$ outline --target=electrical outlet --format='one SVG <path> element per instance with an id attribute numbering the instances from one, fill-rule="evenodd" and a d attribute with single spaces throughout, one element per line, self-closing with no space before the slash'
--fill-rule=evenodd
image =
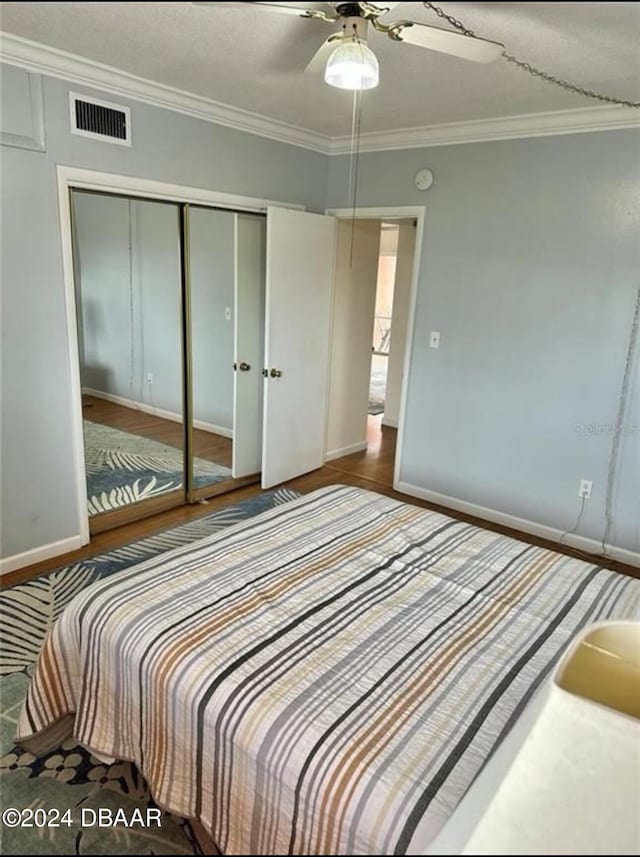
<path id="1" fill-rule="evenodd" d="M 593 484 L 590 480 L 583 479 L 580 483 L 579 492 L 578 494 L 579 498 L 587 500 L 591 498 Z"/>
<path id="2" fill-rule="evenodd" d="M 429 343 L 430 347 L 435 349 L 439 348 L 440 342 L 440 332 L 436 331 L 432 331 L 430 335 L 430 341 Z"/>
<path id="3" fill-rule="evenodd" d="M 147 382 L 150 384 L 154 383 L 153 382 L 153 373 L 149 372 L 148 374 L 147 372 Z"/>

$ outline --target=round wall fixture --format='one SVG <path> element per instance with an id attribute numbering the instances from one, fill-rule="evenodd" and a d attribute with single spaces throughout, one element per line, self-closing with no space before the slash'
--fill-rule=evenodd
<path id="1" fill-rule="evenodd" d="M 432 171 L 426 168 L 418 171 L 415 176 L 415 185 L 418 190 L 425 191 L 432 186 L 434 177 Z"/>

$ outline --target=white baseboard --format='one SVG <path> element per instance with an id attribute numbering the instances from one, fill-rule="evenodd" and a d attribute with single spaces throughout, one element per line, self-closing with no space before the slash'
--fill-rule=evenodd
<path id="1" fill-rule="evenodd" d="M 177 413 L 154 407 L 146 403 L 143 403 L 113 394 L 107 393 L 90 388 L 82 388 L 83 395 L 90 395 L 134 410 L 138 410 L 157 417 L 175 422 L 182 423 L 182 415 Z M 233 438 L 233 430 L 203 421 L 194 419 L 193 424 L 194 428 L 219 435 L 231 439 Z"/>
<path id="2" fill-rule="evenodd" d="M 77 535 L 72 537 L 29 550 L 19 554 L 0 559 L 0 576 L 48 559 L 79 549 L 83 544 L 81 536 Z"/>
<path id="3" fill-rule="evenodd" d="M 357 452 L 363 451 L 367 449 L 367 440 L 339 449 L 337 449 L 327 452 L 325 455 L 325 462 L 334 460 Z"/>
<path id="4" fill-rule="evenodd" d="M 559 542 L 564 533 L 562 530 L 538 523 L 436 492 L 405 482 L 398 482 L 394 487 L 397 491 L 495 523 L 552 541 Z M 594 563 L 602 552 L 601 543 L 596 540 L 574 534 L 564 535 L 563 544 L 594 555 Z M 640 553 L 607 544 L 607 553 L 609 557 L 633 566 L 640 567 Z"/>
<path id="5" fill-rule="evenodd" d="M 381 423 L 382 426 L 386 426 L 390 427 L 395 428 L 397 429 L 398 425 L 398 421 L 390 418 L 388 419 L 383 416 Z"/>

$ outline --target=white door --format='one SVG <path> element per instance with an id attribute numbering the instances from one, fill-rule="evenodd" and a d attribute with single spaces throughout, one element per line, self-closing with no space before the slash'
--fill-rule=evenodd
<path id="1" fill-rule="evenodd" d="M 329 357 L 335 234 L 335 221 L 333 217 L 270 207 L 267 214 L 265 365 L 268 374 L 264 382 L 264 404 L 262 462 L 262 487 L 267 488 L 318 468 L 324 464 L 325 433 L 328 395 Z"/>
<path id="2" fill-rule="evenodd" d="M 234 426 L 232 472 L 234 479 L 258 473 L 261 468 L 262 411 L 264 336 L 266 221 L 264 216 L 237 214 L 235 218 L 235 257 L 234 356 Z"/>

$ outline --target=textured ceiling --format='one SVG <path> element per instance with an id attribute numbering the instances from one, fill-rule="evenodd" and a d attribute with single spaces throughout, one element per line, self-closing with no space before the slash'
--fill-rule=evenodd
<path id="1" fill-rule="evenodd" d="M 13 2 L 0 4 L 0 25 L 3 30 L 166 84 L 333 137 L 350 133 L 350 95 L 326 86 L 320 78 L 303 75 L 303 68 L 333 26 L 251 8 L 251 3 L 236 3 L 234 8 L 217 8 L 182 2 Z M 485 2 L 443 3 L 443 7 L 479 35 L 503 42 L 510 53 L 578 84 L 620 97 L 640 99 L 640 2 Z M 369 40 L 380 61 L 381 85 L 365 96 L 362 131 L 374 131 L 591 106 L 598 103 L 535 80 L 502 60 L 485 66 L 393 42 L 375 31 Z M 442 26 L 442 22 L 420 3 L 404 2 L 387 19 L 407 18 Z M 300 6 L 322 7 L 326 4 L 312 3 Z"/>

